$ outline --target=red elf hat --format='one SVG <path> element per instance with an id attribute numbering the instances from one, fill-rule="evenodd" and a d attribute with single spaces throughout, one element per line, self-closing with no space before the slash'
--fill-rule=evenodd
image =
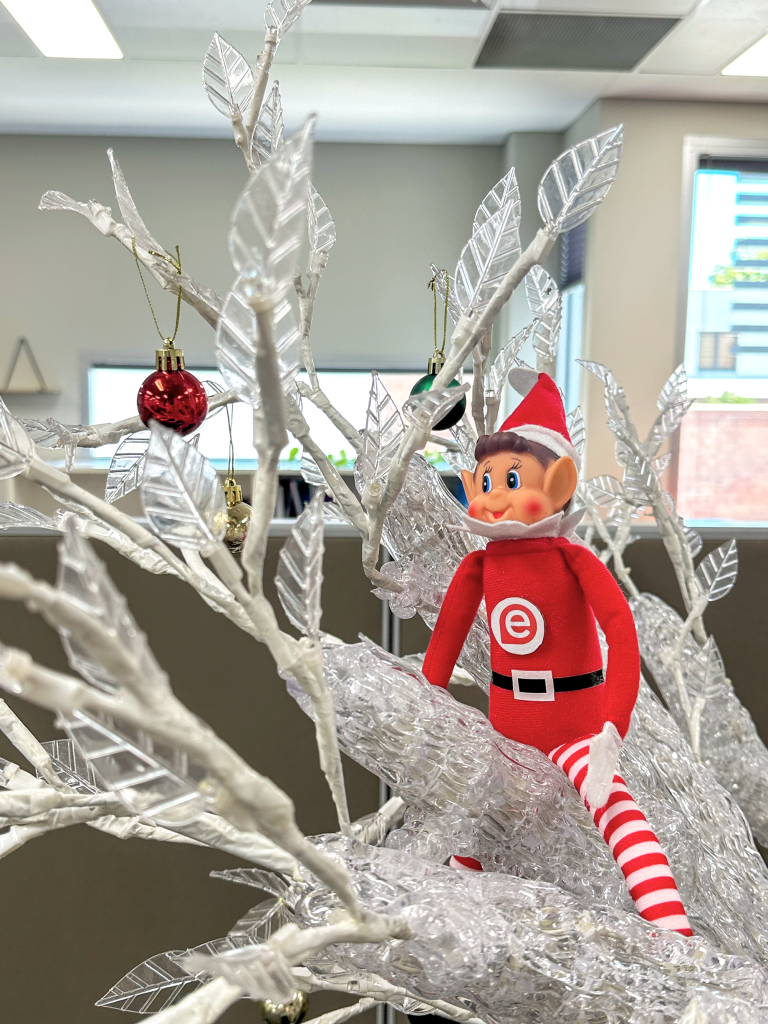
<path id="1" fill-rule="evenodd" d="M 568 431 L 563 400 L 557 385 L 549 375 L 524 368 L 515 368 L 509 374 L 510 384 L 525 397 L 500 427 L 500 431 L 511 431 L 526 439 L 543 445 L 559 456 L 569 456 L 575 463 L 578 472 L 581 468 L 581 459 L 573 445 Z"/>

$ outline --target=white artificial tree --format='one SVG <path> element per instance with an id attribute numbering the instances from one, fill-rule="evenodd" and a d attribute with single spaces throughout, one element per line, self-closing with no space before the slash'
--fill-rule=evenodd
<path id="1" fill-rule="evenodd" d="M 376 591 L 403 618 L 419 613 L 430 626 L 461 557 L 484 542 L 461 530 L 462 510 L 420 452 L 437 438 L 454 470 L 471 467 L 477 435 L 495 429 L 504 386 L 525 342 L 532 338 L 539 370 L 554 371 L 562 306 L 557 286 L 541 265 L 560 234 L 583 222 L 607 194 L 621 158 L 622 127 L 606 131 L 559 156 L 543 177 L 538 194 L 543 225 L 524 252 L 519 240 L 520 196 L 512 170 L 483 199 L 454 274 L 434 274 L 455 323 L 447 359 L 431 390 L 407 400 L 401 414 L 374 372 L 366 421 L 358 430 L 324 395 L 310 350 L 314 302 L 336 233 L 330 213 L 311 183 L 314 118 L 286 140 L 278 85 L 267 91 L 274 50 L 309 0 L 285 0 L 268 8 L 265 46 L 254 68 L 217 34 L 206 54 L 202 78 L 210 100 L 230 120 L 249 175 L 233 213 L 229 238 L 236 279 L 225 300 L 170 264 L 138 213 L 114 154 L 110 158 L 122 223 L 103 205 L 46 192 L 40 208 L 77 211 L 135 255 L 164 288 L 177 292 L 214 328 L 216 359 L 229 389 L 211 399 L 211 411 L 235 401 L 251 405 L 258 462 L 252 489 L 253 514 L 240 563 L 224 546 L 223 494 L 216 473 L 193 444 L 153 421 L 78 425 L 17 419 L 0 403 L 0 479 L 22 475 L 53 494 L 62 508 L 53 520 L 13 503 L 0 507 L 0 526 L 47 525 L 61 532 L 58 579 L 52 587 L 13 565 L 0 566 L 0 597 L 23 602 L 59 631 L 73 674 L 50 671 L 24 650 L 0 650 L 0 687 L 56 712 L 67 737 L 42 744 L 0 700 L 0 728 L 32 770 L 0 760 L 0 857 L 53 829 L 84 823 L 116 836 L 205 845 L 237 855 L 246 865 L 219 876 L 269 893 L 222 937 L 184 953 L 156 953 L 117 982 L 99 1004 L 150 1015 L 154 1024 L 211 1024 L 240 998 L 286 1002 L 299 990 L 356 993 L 356 1004 L 318 1019 L 337 1024 L 379 1002 L 460 1021 L 768 1021 L 768 874 L 749 832 L 768 840 L 768 753 L 726 677 L 721 657 L 700 618 L 709 601 L 725 596 L 736 578 L 736 544 L 725 545 L 693 567 L 702 540 L 685 527 L 660 482 L 667 457 L 658 453 L 688 410 L 685 373 L 678 369 L 660 391 L 658 417 L 645 441 L 635 431 L 623 392 L 607 368 L 585 364 L 601 378 L 624 480 L 602 476 L 580 485 L 587 535 L 630 594 L 643 652 L 670 710 L 643 684 L 620 765 L 669 856 L 696 937 L 658 931 L 637 916 L 618 869 L 573 788 L 543 754 L 498 735 L 485 718 L 425 681 L 418 658 L 399 659 L 370 642 L 346 645 L 320 630 L 324 521 L 349 522 L 361 535 L 363 566 Z M 175 574 L 269 651 L 291 694 L 314 720 L 321 762 L 338 814 L 338 833 L 309 839 L 296 826 L 291 797 L 254 769 L 180 702 L 89 541 L 101 540 L 149 572 Z M 315 492 L 281 551 L 277 581 L 280 602 L 301 639 L 282 631 L 263 589 L 265 553 L 278 480 L 278 458 L 290 432 L 303 448 L 302 471 Z M 655 515 L 688 611 L 684 622 L 656 597 L 639 593 L 623 560 L 634 517 L 648 508 Z M 355 823 L 348 818 L 340 748 L 386 781 L 396 794 L 379 812 Z M 356 453 L 354 491 L 314 442 L 301 410 L 310 401 L 341 431 Z M 119 442 L 103 500 L 76 486 L 68 475 L 77 449 Z M 467 638 L 454 681 L 489 689 L 489 629 L 481 612 Z M 491 359 L 491 330 L 513 290 L 524 282 L 534 320 Z M 447 442 L 432 429 L 469 387 L 447 387 L 470 358 L 474 367 L 469 410 Z M 113 501 L 139 488 L 148 527 L 115 508 Z M 443 866 L 451 854 L 478 857 L 487 870 L 473 875 Z M 585 443 L 583 419 L 574 409 L 568 423 L 577 450 Z M 64 450 L 66 471 L 41 458 L 43 448 Z"/>

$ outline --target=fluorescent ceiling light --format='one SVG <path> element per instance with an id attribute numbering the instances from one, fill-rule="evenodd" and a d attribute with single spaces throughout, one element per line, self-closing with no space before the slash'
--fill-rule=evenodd
<path id="1" fill-rule="evenodd" d="M 743 53 L 723 69 L 722 75 L 753 76 L 768 77 L 768 35 L 766 35 Z"/>
<path id="2" fill-rule="evenodd" d="M 91 0 L 2 0 L 3 4 L 45 57 L 64 58 L 121 59 L 123 55 L 101 16 Z"/>

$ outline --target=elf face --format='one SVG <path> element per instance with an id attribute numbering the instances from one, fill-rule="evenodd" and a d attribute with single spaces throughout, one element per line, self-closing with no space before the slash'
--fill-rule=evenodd
<path id="1" fill-rule="evenodd" d="M 577 472 L 573 461 L 567 456 L 560 457 L 546 468 L 530 453 L 501 452 L 482 459 L 473 473 L 462 471 L 462 479 L 469 503 L 468 514 L 473 518 L 486 522 L 516 521 L 530 525 L 561 511 L 573 495 L 577 481 Z"/>

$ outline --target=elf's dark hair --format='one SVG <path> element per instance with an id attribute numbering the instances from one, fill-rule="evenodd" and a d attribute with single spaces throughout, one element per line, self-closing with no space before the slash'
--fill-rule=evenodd
<path id="1" fill-rule="evenodd" d="M 489 456 L 504 452 L 524 453 L 533 456 L 542 466 L 545 470 L 560 457 L 543 445 L 525 438 L 511 431 L 498 431 L 492 434 L 480 436 L 475 446 L 475 458 L 478 463 Z"/>

